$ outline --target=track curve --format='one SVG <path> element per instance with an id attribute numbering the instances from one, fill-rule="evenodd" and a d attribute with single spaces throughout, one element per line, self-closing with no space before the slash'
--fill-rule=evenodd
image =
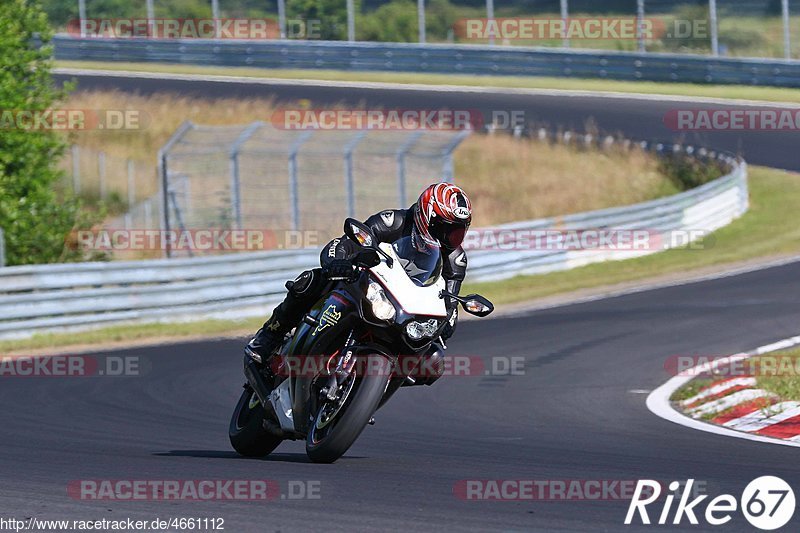
<path id="1" fill-rule="evenodd" d="M 377 415 L 377 426 L 367 428 L 350 452 L 334 466 L 315 465 L 306 461 L 302 443 L 285 443 L 266 461 L 236 458 L 227 441 L 226 426 L 241 386 L 240 353 L 243 339 L 122 350 L 113 355 L 137 355 L 147 362 L 150 371 L 138 378 L 3 379 L 0 389 L 2 440 L 0 503 L 11 515 L 59 518 L 150 518 L 174 516 L 224 517 L 229 531 L 344 530 L 431 530 L 618 531 L 622 528 L 627 502 L 464 502 L 453 495 L 453 485 L 465 479 L 610 480 L 693 478 L 706 481 L 711 493 L 739 493 L 753 477 L 776 474 L 800 490 L 800 471 L 794 450 L 692 431 L 652 416 L 645 406 L 645 393 L 667 379 L 664 364 L 670 354 L 729 354 L 795 334 L 800 320 L 800 262 L 754 272 L 489 320 L 464 322 L 450 345 L 450 354 L 525 357 L 525 375 L 502 377 L 445 377 L 436 386 L 404 389 Z M 84 479 L 275 479 L 285 488 L 289 480 L 319 481 L 320 500 L 248 502 L 94 502 L 73 500 L 65 494 L 69 480 Z M 502 105 L 527 105 L 556 119 L 561 114 L 576 122 L 593 108 L 599 125 L 645 139 L 660 130 L 642 117 L 659 115 L 658 103 L 635 102 L 621 111 L 608 104 L 600 111 L 591 102 L 523 100 Z M 769 136 L 743 136 L 749 160 L 797 169 L 798 160 L 769 156 L 778 152 Z M 724 530 L 751 530 L 739 515 Z M 690 526 L 693 531 L 715 529 L 708 526 Z M 401 101 L 386 101 L 384 105 L 403 105 Z M 361 98 L 339 93 L 336 98 Z"/>

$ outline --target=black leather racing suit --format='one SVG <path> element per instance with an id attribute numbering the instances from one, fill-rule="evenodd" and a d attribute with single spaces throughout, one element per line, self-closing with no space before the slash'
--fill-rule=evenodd
<path id="1" fill-rule="evenodd" d="M 347 259 L 359 248 L 347 236 L 331 240 L 322 250 L 320 256 L 321 268 L 305 271 L 292 282 L 287 283 L 288 292 L 284 301 L 275 308 L 272 315 L 252 340 L 250 346 L 277 344 L 302 318 L 320 298 L 327 284 L 327 278 L 324 273 L 327 267 L 337 260 Z M 372 231 L 379 242 L 392 243 L 403 237 L 410 235 L 414 226 L 415 205 L 408 209 L 388 210 L 372 215 L 364 222 Z M 467 255 L 461 246 L 455 249 L 441 248 L 443 263 L 442 274 L 447 284 L 448 291 L 454 294 L 458 294 L 467 269 Z M 442 336 L 446 339 L 453 335 L 457 318 L 457 307 L 455 301 L 448 301 L 449 323 Z"/>

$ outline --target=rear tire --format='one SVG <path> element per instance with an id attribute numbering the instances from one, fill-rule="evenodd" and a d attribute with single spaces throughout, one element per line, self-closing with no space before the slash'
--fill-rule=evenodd
<path id="1" fill-rule="evenodd" d="M 370 375 L 360 378 L 356 378 L 355 389 L 347 398 L 339 413 L 335 414 L 334 424 L 323 437 L 318 439 L 316 430 L 317 416 L 308 434 L 306 444 L 306 451 L 309 458 L 315 463 L 333 463 L 346 453 L 366 426 L 370 419 L 377 409 L 386 389 L 391 368 L 391 362 L 382 356 L 373 356 L 381 358 L 378 363 L 370 366 Z"/>
<path id="2" fill-rule="evenodd" d="M 265 413 L 264 408 L 258 400 L 252 388 L 248 384 L 242 394 L 232 416 L 229 427 L 229 439 L 235 451 L 244 457 L 263 457 L 269 454 L 281 443 L 282 439 L 271 434 L 263 428 Z"/>

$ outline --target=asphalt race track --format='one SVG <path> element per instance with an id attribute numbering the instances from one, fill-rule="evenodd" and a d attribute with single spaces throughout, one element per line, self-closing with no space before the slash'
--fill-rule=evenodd
<path id="1" fill-rule="evenodd" d="M 800 159 L 797 155 L 797 147 L 800 143 L 800 131 L 748 132 L 675 132 L 665 126 L 664 117 L 669 111 L 680 109 L 739 109 L 737 105 L 693 104 L 683 102 L 583 96 L 514 95 L 468 92 L 409 92 L 398 89 L 348 88 L 325 86 L 298 86 L 289 81 L 285 84 L 229 83 L 209 81 L 164 80 L 115 76 L 82 75 L 78 77 L 59 75 L 56 80 L 78 79 L 79 89 L 111 89 L 147 94 L 168 91 L 180 94 L 208 97 L 273 97 L 278 104 L 290 104 L 299 100 L 307 100 L 317 105 L 337 104 L 405 109 L 460 109 L 479 110 L 488 118 L 496 111 L 523 111 L 525 121 L 539 127 L 585 130 L 587 119 L 593 119 L 600 131 L 607 134 L 622 134 L 634 139 L 664 141 L 682 141 L 743 155 L 749 163 L 800 171 Z M 253 117 L 266 121 L 270 117 Z"/>
<path id="2" fill-rule="evenodd" d="M 140 357 L 146 370 L 141 377 L 41 378 L 5 378 L 0 388 L 2 436 L 0 507 L 18 517 L 98 519 L 193 517 L 224 517 L 227 531 L 455 530 L 494 531 L 753 531 L 740 513 L 726 526 L 650 526 L 623 526 L 628 501 L 464 501 L 453 494 L 459 481 L 494 479 L 577 480 L 702 480 L 712 497 L 726 492 L 738 497 L 748 481 L 763 475 L 779 475 L 797 490 L 800 480 L 796 449 L 724 437 L 688 429 L 655 417 L 645 407 L 645 393 L 668 379 L 665 363 L 671 354 L 730 354 L 797 334 L 800 321 L 800 262 L 750 273 L 491 320 L 464 321 L 450 344 L 449 354 L 490 357 L 525 357 L 524 374 L 509 376 L 447 376 L 434 386 L 403 389 L 377 416 L 377 425 L 368 427 L 346 456 L 332 466 L 308 463 L 301 443 L 285 443 L 266 460 L 241 459 L 232 452 L 226 435 L 228 421 L 242 384 L 240 351 L 244 340 L 204 342 L 125 350 L 112 355 Z M 278 499 L 268 502 L 99 502 L 75 500 L 66 494 L 69 481 L 84 479 L 267 479 L 279 481 L 283 495 L 288 496 L 290 482 L 318 482 L 320 499 Z M 601 108 L 589 99 L 522 98 L 505 106 L 522 105 L 556 122 L 581 124 L 591 109 L 601 126 L 646 138 L 659 132 L 660 121 L 651 121 L 665 105 L 657 102 L 606 102 Z M 749 161 L 800 169 L 795 153 L 784 150 L 796 135 L 741 136 Z M 383 103 L 401 107 L 408 97 L 392 91 Z M 319 91 L 319 102 L 346 96 Z M 740 140 L 721 136 L 717 149 Z M 799 515 L 784 530 L 797 531 Z M 295 97 L 312 97 L 303 90 L 295 90 Z M 661 506 L 651 510 L 651 519 L 657 519 Z M 212 95 L 223 89 L 209 85 Z M 346 98 L 362 98 L 356 90 Z"/>

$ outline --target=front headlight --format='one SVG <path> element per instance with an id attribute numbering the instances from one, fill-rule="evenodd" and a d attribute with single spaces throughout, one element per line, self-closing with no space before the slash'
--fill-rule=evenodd
<path id="1" fill-rule="evenodd" d="M 438 322 L 434 319 L 431 319 L 425 322 L 411 321 L 406 325 L 406 334 L 413 340 L 419 340 L 426 337 L 433 337 L 437 331 L 439 326 Z"/>
<path id="2" fill-rule="evenodd" d="M 394 319 L 396 315 L 396 310 L 393 304 L 388 298 L 382 288 L 377 282 L 370 280 L 366 294 L 366 298 L 371 304 L 372 312 L 377 319 L 390 321 Z"/>

